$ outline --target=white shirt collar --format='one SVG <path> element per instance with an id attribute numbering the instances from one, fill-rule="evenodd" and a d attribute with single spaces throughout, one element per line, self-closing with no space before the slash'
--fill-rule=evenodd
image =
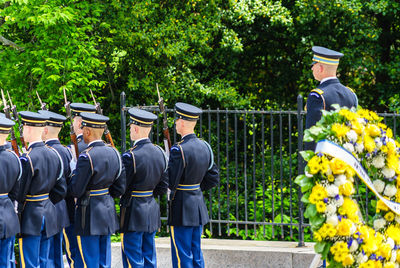
<path id="1" fill-rule="evenodd" d="M 335 76 L 331 77 L 327 77 L 321 80 L 320 83 L 321 84 L 326 81 L 333 79 L 337 79 L 337 77 Z"/>
<path id="2" fill-rule="evenodd" d="M 189 135 L 196 134 L 194 133 L 190 133 L 185 135 L 180 139 L 182 139 L 187 136 Z"/>
<path id="3" fill-rule="evenodd" d="M 43 141 L 41 140 L 37 141 L 36 141 L 29 143 L 28 149 L 29 148 L 34 144 L 39 143 L 43 143 Z"/>
<path id="4" fill-rule="evenodd" d="M 57 138 L 53 138 L 46 140 L 45 143 L 49 142 L 50 141 L 59 141 L 59 139 Z"/>
<path id="5" fill-rule="evenodd" d="M 90 145 L 96 142 L 104 142 L 101 140 L 95 140 L 91 142 L 87 145 L 89 146 L 87 147 L 92 146 Z"/>
<path id="6" fill-rule="evenodd" d="M 141 138 L 134 141 L 134 145 L 136 145 L 139 141 L 143 140 L 148 139 L 146 136 L 145 138 Z"/>

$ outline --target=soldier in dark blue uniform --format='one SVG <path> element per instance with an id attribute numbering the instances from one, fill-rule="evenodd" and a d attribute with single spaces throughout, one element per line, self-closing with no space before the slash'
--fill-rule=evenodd
<path id="1" fill-rule="evenodd" d="M 68 195 L 65 199 L 66 200 L 69 218 L 70 224 L 65 230 L 65 235 L 64 239 L 66 247 L 66 254 L 69 265 L 72 267 L 74 266 L 74 261 L 76 256 L 79 255 L 79 250 L 74 229 L 75 229 L 74 225 L 75 207 L 75 202 L 73 197 Z M 83 141 L 83 131 L 81 127 L 82 119 L 79 113 L 84 112 L 95 113 L 96 110 L 94 105 L 83 103 L 71 103 L 70 107 L 73 118 L 73 123 L 74 131 L 77 136 L 78 149 L 79 153 L 83 152 L 87 148 L 87 144 Z M 73 151 L 75 147 L 71 144 L 68 148 L 72 151 L 73 159 L 73 163 L 76 163 L 75 154 Z"/>
<path id="2" fill-rule="evenodd" d="M 68 182 L 71 174 L 70 165 L 72 157 L 72 152 L 65 146 L 60 143 L 58 136 L 65 121 L 66 117 L 50 111 L 40 110 L 39 113 L 49 118 L 46 123 L 46 125 L 42 134 L 42 138 L 46 145 L 56 150 L 63 160 L 64 172 L 64 176 Z M 48 268 L 57 267 L 64 267 L 63 262 L 63 250 L 62 246 L 63 242 L 63 237 L 65 233 L 64 229 L 70 225 L 67 208 L 65 200 L 64 199 L 55 204 L 59 228 L 59 232 L 53 236 L 50 246 L 49 260 L 47 266 Z M 67 254 L 70 251 L 68 237 L 65 237 L 65 247 Z"/>
<path id="3" fill-rule="evenodd" d="M 28 151 L 20 157 L 23 172 L 21 177 L 20 190 L 17 197 L 18 205 L 18 213 L 21 214 L 21 232 L 22 236 L 19 240 L 20 256 L 22 267 L 46 267 L 48 258 L 51 237 L 55 235 L 59 230 L 55 204 L 63 199 L 66 193 L 66 184 L 64 176 L 63 163 L 61 157 L 55 149 L 45 145 L 41 138 L 42 132 L 46 124 L 48 117 L 32 112 L 23 111 L 19 113 L 21 117 L 23 125 L 23 133 L 25 141 L 29 143 Z"/>
<path id="4" fill-rule="evenodd" d="M 167 170 L 168 160 L 162 148 L 154 144 L 150 141 L 149 136 L 153 122 L 158 117 L 152 113 L 134 108 L 131 108 L 128 112 L 130 116 L 130 136 L 134 143 L 133 148 L 124 153 L 122 157 L 126 172 L 127 186 L 125 193 L 121 199 L 121 238 L 123 262 L 124 267 L 157 267 L 155 241 L 154 239 L 156 231 L 161 227 L 160 212 L 160 208 L 154 197 L 166 193 L 168 188 L 168 177 Z"/>
<path id="5" fill-rule="evenodd" d="M 206 206 L 204 202 L 202 192 L 210 189 L 217 185 L 219 180 L 219 172 L 214 162 L 212 149 L 208 143 L 203 140 L 197 138 L 194 129 L 202 110 L 192 105 L 182 103 L 175 104 L 176 116 L 175 126 L 177 133 L 182 137 L 181 141 L 171 147 L 168 170 L 169 176 L 169 187 L 171 191 L 171 201 L 170 214 L 168 220 L 171 230 L 171 246 L 173 267 L 204 267 L 204 262 L 201 247 L 201 240 L 202 226 L 210 221 L 209 219 Z"/>
<path id="6" fill-rule="evenodd" d="M 12 150 L 12 147 L 11 142 L 10 142 L 6 140 L 4 144 L 6 149 L 8 149 Z M 6 117 L 4 113 L 0 113 L 0 118 L 6 118 Z"/>
<path id="7" fill-rule="evenodd" d="M 0 243 L 0 267 L 12 267 L 12 259 L 14 248 L 14 243 L 15 235 L 20 232 L 20 227 L 18 218 L 14 208 L 14 201 L 16 200 L 20 178 L 22 174 L 22 168 L 18 156 L 11 150 L 6 147 L 5 143 L 6 139 L 15 123 L 11 120 L 7 119 L 4 117 L 0 117 L 0 167 L 2 171 L 0 174 L 0 212 L 2 216 L 0 219 L 0 228 L 1 232 Z"/>
<path id="8" fill-rule="evenodd" d="M 105 144 L 101 139 L 108 117 L 97 114 L 83 112 L 80 116 L 82 117 L 83 137 L 84 141 L 88 144 L 88 148 L 81 153 L 78 159 L 76 168 L 73 172 L 70 184 L 68 186 L 69 194 L 77 198 L 77 207 L 75 211 L 75 231 L 79 249 L 79 253 L 76 259 L 75 267 L 111 267 L 111 247 L 110 236 L 119 229 L 118 221 L 113 198 L 121 196 L 125 191 L 125 172 L 119 152 L 114 148 Z"/>
<path id="9" fill-rule="evenodd" d="M 339 60 L 344 54 L 323 47 L 315 46 L 311 48 L 314 54 L 312 68 L 314 78 L 320 82 L 318 88 L 312 90 L 308 97 L 306 108 L 307 112 L 306 117 L 306 129 L 307 129 L 315 125 L 320 119 L 322 114 L 321 110 L 325 110 L 329 111 L 333 109 L 332 104 L 339 104 L 340 107 L 349 107 L 347 108 L 357 107 L 358 103 L 357 97 L 353 90 L 341 84 L 336 76 Z M 304 147 L 308 150 L 314 150 L 316 144 L 312 142 L 313 143 L 306 143 Z"/>

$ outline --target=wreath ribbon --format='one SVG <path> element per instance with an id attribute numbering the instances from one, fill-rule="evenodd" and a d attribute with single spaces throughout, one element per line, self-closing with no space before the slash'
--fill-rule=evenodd
<path id="1" fill-rule="evenodd" d="M 327 140 L 320 140 L 316 146 L 315 153 L 323 153 L 339 159 L 343 161 L 353 168 L 356 173 L 359 177 L 376 196 L 388 206 L 390 210 L 399 215 L 400 215 L 400 203 L 394 202 L 385 198 L 381 195 L 378 192 L 374 186 L 368 174 L 359 161 L 348 151 L 342 147 L 337 144 Z"/>

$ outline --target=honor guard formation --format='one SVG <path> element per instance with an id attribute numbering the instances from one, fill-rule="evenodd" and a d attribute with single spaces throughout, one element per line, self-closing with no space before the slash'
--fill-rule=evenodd
<path id="1" fill-rule="evenodd" d="M 164 133 L 166 150 L 151 142 L 149 136 L 157 116 L 150 112 L 135 108 L 128 109 L 130 136 L 134 146 L 121 154 L 115 147 L 107 127 L 108 117 L 103 115 L 99 104 L 69 103 L 64 90 L 66 116 L 48 110 L 39 97 L 41 108 L 38 112 L 26 111 L 17 112 L 9 97 L 9 107 L 2 91 L 2 102 L 4 106 L 4 114 L 0 114 L 0 204 L 1 215 L 0 222 L 1 239 L 0 250 L 0 267 L 15 267 L 14 243 L 18 241 L 20 267 L 64 267 L 63 251 L 70 267 L 111 267 L 111 234 L 120 233 L 122 262 L 124 267 L 157 267 L 155 236 L 161 226 L 160 209 L 156 197 L 167 194 L 169 210 L 168 221 L 170 228 L 172 267 L 205 267 L 201 246 L 202 226 L 209 222 L 209 217 L 202 193 L 218 185 L 219 173 L 211 146 L 196 135 L 195 128 L 202 111 L 199 107 L 180 102 L 175 104 L 175 127 L 182 140 L 171 146 L 162 98 L 160 102 L 160 110 L 164 115 Z M 357 97 L 351 89 L 342 85 L 336 77 L 336 71 L 342 54 L 322 47 L 312 47 L 314 54 L 312 68 L 315 79 L 321 82 L 317 88 L 312 90 L 308 98 L 306 124 L 308 129 L 321 118 L 321 110 L 330 110 L 332 104 L 350 107 L 357 107 Z M 71 124 L 70 132 L 71 144 L 66 147 L 60 143 L 59 134 L 67 119 Z M 15 121 L 19 123 L 19 146 L 14 131 Z M 114 201 L 119 199 L 119 216 Z"/>

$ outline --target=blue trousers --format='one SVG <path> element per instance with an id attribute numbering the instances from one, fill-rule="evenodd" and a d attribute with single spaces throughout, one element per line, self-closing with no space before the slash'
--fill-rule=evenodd
<path id="1" fill-rule="evenodd" d="M 45 232 L 42 231 L 41 236 L 30 236 L 30 235 L 19 238 L 20 258 L 21 267 L 30 267 L 34 268 L 39 267 L 46 267 L 47 265 L 48 258 L 50 247 L 50 242 L 51 238 L 47 238 Z"/>
<path id="2" fill-rule="evenodd" d="M 11 249 L 10 247 L 10 258 L 9 256 L 10 264 L 10 268 L 14 268 L 16 267 L 15 256 L 14 248 L 15 244 L 15 237 L 11 237 L 12 241 L 10 245 Z"/>
<path id="3" fill-rule="evenodd" d="M 111 268 L 111 246 L 110 235 L 98 235 L 96 236 L 77 236 L 78 247 L 79 249 L 79 253 L 76 258 L 75 267 L 79 268 L 82 267 L 89 268 L 94 267 Z"/>
<path id="4" fill-rule="evenodd" d="M 181 226 L 171 226 L 171 241 L 172 263 L 174 268 L 182 268 L 199 267 L 204 268 L 204 262 L 203 255 L 201 249 L 201 240 L 202 226 L 191 227 Z"/>
<path id="5" fill-rule="evenodd" d="M 11 257 L 12 259 L 12 253 L 14 249 L 14 237 L 10 237 L 12 238 L 0 239 L 0 267 L 9 268 L 11 268 L 12 262 Z"/>
<path id="6" fill-rule="evenodd" d="M 50 240 L 50 245 L 49 256 L 47 264 L 47 268 L 62 268 L 64 267 L 63 258 L 63 252 L 62 248 L 63 238 L 63 233 L 62 231 L 54 235 Z"/>
<path id="7" fill-rule="evenodd" d="M 76 258 L 79 253 L 78 245 L 76 236 L 74 232 L 74 224 L 69 224 L 71 225 L 65 228 L 64 228 L 63 232 L 64 238 L 63 236 L 64 245 L 66 253 L 67 260 L 71 268 L 75 267 Z"/>
<path id="8" fill-rule="evenodd" d="M 121 240 L 122 252 L 123 266 L 126 268 L 136 267 L 157 268 L 156 256 L 155 237 L 155 232 L 150 233 L 146 232 L 128 232 L 126 233 L 121 233 Z"/>

